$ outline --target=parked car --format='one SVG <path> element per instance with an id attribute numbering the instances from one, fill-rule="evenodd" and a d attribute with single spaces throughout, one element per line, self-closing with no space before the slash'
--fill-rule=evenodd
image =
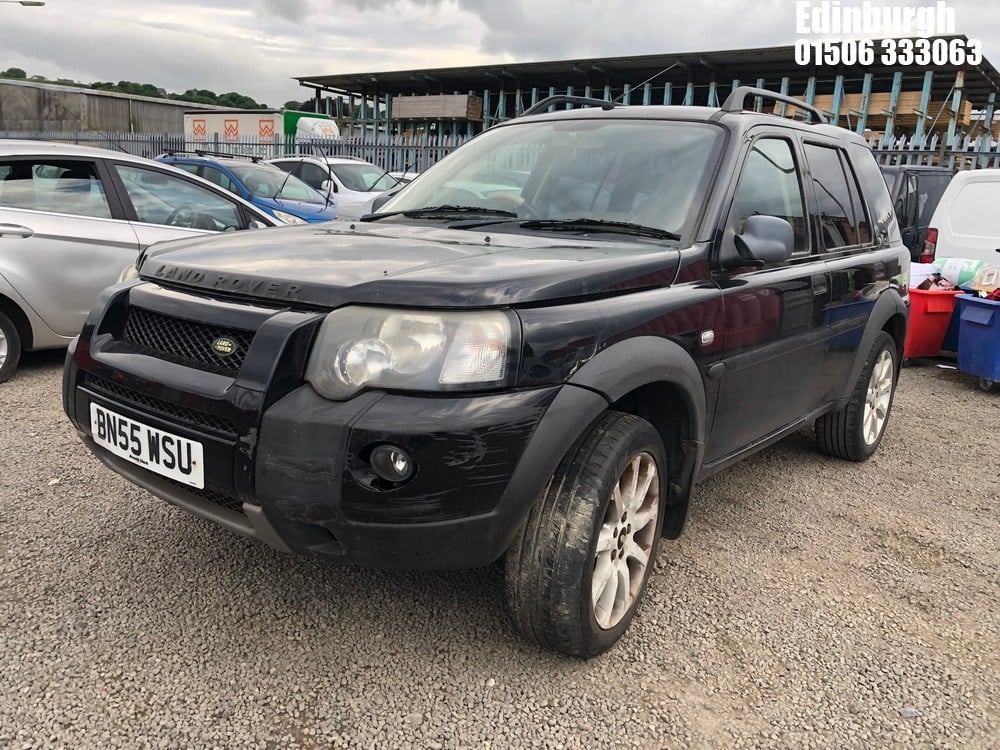
<path id="1" fill-rule="evenodd" d="M 363 221 L 197 241 L 142 260 L 138 280 L 106 289 L 66 362 L 64 408 L 85 443 L 104 464 L 170 503 L 282 550 L 365 565 L 414 569 L 477 567 L 505 558 L 506 599 L 516 625 L 527 638 L 570 655 L 590 657 L 614 645 L 637 611 L 662 537 L 681 535 L 695 483 L 814 421 L 820 451 L 859 462 L 876 451 L 888 425 L 906 328 L 909 260 L 877 162 L 860 136 L 827 124 L 819 111 L 792 98 L 738 87 L 721 108 L 616 105 L 592 99 L 556 97 L 486 131 L 427 170 Z M 813 124 L 743 109 L 746 98 L 770 96 L 812 113 Z M 497 181 L 494 164 L 519 164 L 529 179 Z"/>
<path id="2" fill-rule="evenodd" d="M 336 196 L 338 219 L 356 219 L 366 213 L 375 197 L 402 184 L 399 180 L 375 164 L 357 158 L 317 155 L 272 158 L 268 163 L 294 175 L 322 194 Z"/>
<path id="3" fill-rule="evenodd" d="M 150 160 L 108 150 L 36 141 L 0 140 L 0 383 L 8 379 L 16 369 L 22 351 L 64 347 L 77 334 L 100 291 L 112 283 L 141 250 L 160 240 L 278 225 L 282 222 L 207 182 Z"/>
<path id="4" fill-rule="evenodd" d="M 951 180 L 954 171 L 946 167 L 903 165 L 885 165 L 881 168 L 892 198 L 903 242 L 910 251 L 911 261 L 920 262 L 928 229 L 931 223 L 931 218 L 944 192 Z"/>
<path id="5" fill-rule="evenodd" d="M 976 169 L 958 172 L 952 179 L 940 199 L 931 219 L 923 252 L 924 262 L 930 262 L 936 257 L 984 261 L 990 267 L 1000 267 L 1000 169 Z"/>
<path id="6" fill-rule="evenodd" d="M 336 215 L 335 203 L 329 196 L 322 195 L 298 179 L 266 163 L 251 159 L 201 152 L 190 154 L 175 152 L 156 159 L 203 178 L 240 197 L 287 224 L 319 223 L 332 220 Z"/>

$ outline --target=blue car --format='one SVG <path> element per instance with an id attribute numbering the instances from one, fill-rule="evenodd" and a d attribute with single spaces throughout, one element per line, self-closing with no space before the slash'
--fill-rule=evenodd
<path id="1" fill-rule="evenodd" d="M 189 172 L 216 184 L 253 204 L 269 214 L 288 224 L 301 224 L 325 222 L 336 218 L 334 202 L 296 177 L 270 165 L 245 159 L 210 156 L 198 153 L 194 154 L 173 153 L 158 157 L 157 160 Z"/>

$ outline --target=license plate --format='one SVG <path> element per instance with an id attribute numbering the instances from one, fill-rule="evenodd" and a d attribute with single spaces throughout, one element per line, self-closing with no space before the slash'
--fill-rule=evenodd
<path id="1" fill-rule="evenodd" d="M 92 436 L 96 443 L 116 455 L 153 472 L 193 487 L 204 488 L 203 444 L 154 428 L 111 411 L 91 401 L 90 410 Z"/>

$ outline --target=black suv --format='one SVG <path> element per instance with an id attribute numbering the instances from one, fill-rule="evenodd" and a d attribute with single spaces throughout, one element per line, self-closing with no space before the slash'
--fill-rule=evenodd
<path id="1" fill-rule="evenodd" d="M 139 259 L 137 277 L 105 290 L 66 361 L 64 409 L 96 456 L 109 467 L 168 502 L 281 550 L 365 565 L 404 568 L 465 568 L 506 560 L 506 598 L 520 632 L 545 646 L 583 657 L 604 651 L 623 634 L 643 594 L 660 538 L 680 535 L 696 482 L 815 420 L 820 451 L 858 462 L 878 447 L 889 417 L 906 325 L 908 262 L 885 184 L 867 144 L 806 105 L 812 124 L 744 110 L 746 98 L 779 96 L 741 87 L 719 108 L 635 106 L 557 97 L 485 132 L 427 171 L 363 220 L 174 243 Z"/>

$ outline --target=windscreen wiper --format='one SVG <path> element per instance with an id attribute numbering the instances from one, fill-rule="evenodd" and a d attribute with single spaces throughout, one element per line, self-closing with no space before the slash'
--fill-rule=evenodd
<path id="1" fill-rule="evenodd" d="M 671 231 L 629 222 L 625 222 L 588 218 L 579 218 L 566 220 L 544 219 L 531 219 L 518 222 L 518 226 L 523 228 L 562 231 L 593 230 L 618 233 L 676 241 L 680 240 L 681 236 Z"/>
<path id="2" fill-rule="evenodd" d="M 370 214 L 362 217 L 360 221 L 376 221 L 390 216 L 401 215 L 411 218 L 427 216 L 445 218 L 458 214 L 464 216 L 470 215 L 497 216 L 516 218 L 517 214 L 511 211 L 482 207 L 445 204 L 431 207 Z"/>

